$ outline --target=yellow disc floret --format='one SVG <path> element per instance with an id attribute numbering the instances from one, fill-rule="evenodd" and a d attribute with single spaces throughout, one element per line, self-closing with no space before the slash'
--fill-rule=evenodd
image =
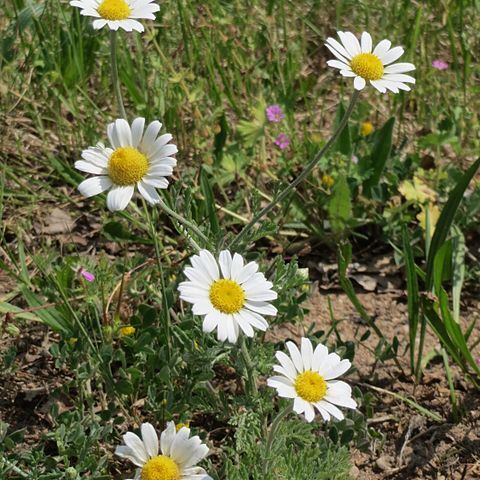
<path id="1" fill-rule="evenodd" d="M 327 384 L 324 378 L 317 372 L 307 370 L 307 371 L 300 373 L 295 380 L 294 386 L 297 393 L 303 400 L 314 403 L 319 401 L 326 395 L 327 389 Z"/>
<path id="2" fill-rule="evenodd" d="M 98 14 L 105 19 L 113 21 L 116 20 L 124 20 L 130 17 L 131 10 L 128 3 L 124 0 L 103 0 L 97 8 Z"/>
<path id="3" fill-rule="evenodd" d="M 114 184 L 122 186 L 133 185 L 142 179 L 148 171 L 148 162 L 147 157 L 133 147 L 122 147 L 115 150 L 110 157 L 108 164 L 108 172 L 110 177 Z"/>
<path id="4" fill-rule="evenodd" d="M 212 284 L 210 288 L 209 295 L 210 300 L 215 308 L 223 313 L 229 314 L 236 313 L 244 306 L 245 297 L 245 293 L 241 286 L 235 281 L 228 279 L 220 279 Z"/>
<path id="5" fill-rule="evenodd" d="M 384 67 L 382 62 L 375 54 L 369 53 L 362 53 L 355 56 L 351 59 L 351 68 L 353 72 L 362 77 L 366 80 L 378 80 L 382 78 L 384 73 Z"/>
<path id="6" fill-rule="evenodd" d="M 141 480 L 180 480 L 180 470 L 177 464 L 170 458 L 160 454 L 159 456 L 152 458 L 145 463 L 141 471 Z"/>

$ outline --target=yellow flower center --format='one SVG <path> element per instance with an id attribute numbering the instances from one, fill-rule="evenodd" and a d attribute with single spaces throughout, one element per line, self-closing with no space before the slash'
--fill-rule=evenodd
<path id="1" fill-rule="evenodd" d="M 177 464 L 170 458 L 164 455 L 160 455 L 153 458 L 146 462 L 141 471 L 141 480 L 180 480 L 180 470 Z"/>
<path id="2" fill-rule="evenodd" d="M 369 53 L 362 53 L 355 56 L 351 59 L 351 67 L 354 73 L 362 77 L 366 80 L 378 80 L 382 78 L 384 73 L 384 68 L 383 64 L 379 58 L 375 54 Z"/>
<path id="3" fill-rule="evenodd" d="M 319 401 L 326 395 L 327 389 L 327 384 L 324 378 L 317 372 L 316 372 L 310 370 L 303 372 L 296 377 L 294 385 L 296 391 L 299 396 L 306 401 L 314 403 Z"/>
<path id="4" fill-rule="evenodd" d="M 223 313 L 230 314 L 240 311 L 244 304 L 245 297 L 245 293 L 241 286 L 235 281 L 228 279 L 220 279 L 211 285 L 209 295 L 210 300 L 215 308 Z"/>
<path id="5" fill-rule="evenodd" d="M 131 11 L 128 3 L 124 0 L 103 0 L 97 8 L 98 13 L 102 17 L 107 20 L 122 20 L 127 19 L 130 15 Z"/>
<path id="6" fill-rule="evenodd" d="M 115 150 L 110 157 L 108 164 L 108 172 L 110 177 L 114 184 L 124 186 L 133 185 L 142 179 L 148 171 L 148 162 L 147 157 L 133 147 L 122 147 Z"/>

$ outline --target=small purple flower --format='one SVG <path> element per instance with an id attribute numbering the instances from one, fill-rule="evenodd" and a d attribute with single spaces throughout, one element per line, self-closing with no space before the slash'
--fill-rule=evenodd
<path id="1" fill-rule="evenodd" d="M 282 150 L 286 149 L 289 145 L 290 141 L 287 135 L 283 133 L 280 133 L 276 138 L 274 142 L 275 144 L 276 145 Z"/>
<path id="2" fill-rule="evenodd" d="M 352 155 L 351 160 L 352 163 L 356 165 L 358 164 L 359 160 L 357 156 L 356 155 Z"/>
<path id="3" fill-rule="evenodd" d="M 275 104 L 268 106 L 266 109 L 266 114 L 269 121 L 274 123 L 278 123 L 282 121 L 285 117 L 282 110 L 280 106 L 276 104 Z"/>
<path id="4" fill-rule="evenodd" d="M 440 70 L 444 70 L 448 69 L 449 66 L 447 62 L 443 60 L 439 59 L 436 59 L 432 61 L 432 67 L 437 69 Z"/>
<path id="5" fill-rule="evenodd" d="M 480 357 L 477 357 L 476 360 L 476 362 L 479 366 L 480 364 Z"/>
<path id="6" fill-rule="evenodd" d="M 86 281 L 90 282 L 94 282 L 95 278 L 94 274 L 85 270 L 82 268 L 81 268 L 79 273 Z"/>

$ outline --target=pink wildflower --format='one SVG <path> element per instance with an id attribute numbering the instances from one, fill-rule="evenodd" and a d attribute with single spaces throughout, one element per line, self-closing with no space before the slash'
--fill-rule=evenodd
<path id="1" fill-rule="evenodd" d="M 94 274 L 85 270 L 82 268 L 81 268 L 79 273 L 86 281 L 90 282 L 94 282 L 95 278 Z"/>
<path id="2" fill-rule="evenodd" d="M 280 106 L 276 104 L 275 104 L 268 106 L 266 109 L 266 114 L 269 121 L 274 123 L 278 123 L 282 121 L 285 117 Z"/>
<path id="3" fill-rule="evenodd" d="M 440 70 L 444 70 L 448 69 L 449 66 L 447 62 L 443 60 L 439 59 L 436 59 L 432 61 L 432 67 L 437 69 Z"/>
<path id="4" fill-rule="evenodd" d="M 276 145 L 282 150 L 286 149 L 289 145 L 290 141 L 287 135 L 283 133 L 280 133 L 276 138 L 274 142 L 275 144 Z"/>

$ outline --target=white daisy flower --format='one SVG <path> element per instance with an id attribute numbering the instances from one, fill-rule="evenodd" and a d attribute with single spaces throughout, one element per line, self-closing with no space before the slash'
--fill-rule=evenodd
<path id="1" fill-rule="evenodd" d="M 404 49 L 399 46 L 392 48 L 389 40 L 384 39 L 372 50 L 372 39 L 369 33 L 363 31 L 360 43 L 352 32 L 338 32 L 341 43 L 331 37 L 327 39 L 326 46 L 338 60 L 330 60 L 326 63 L 332 67 L 340 69 L 341 76 L 354 77 L 354 88 L 361 91 L 365 86 L 367 81 L 383 94 L 388 90 L 398 94 L 400 90 L 410 91 L 410 87 L 406 83 L 415 83 L 415 79 L 405 73 L 416 69 L 412 63 L 392 63 L 403 55 Z"/>
<path id="2" fill-rule="evenodd" d="M 350 386 L 346 383 L 335 379 L 346 372 L 351 366 L 350 360 L 342 359 L 335 353 L 328 353 L 328 348 L 320 344 L 313 350 L 312 344 L 308 338 L 301 338 L 301 352 L 293 342 L 286 343 L 291 357 L 280 351 L 276 353 L 276 357 L 280 364 L 273 367 L 274 371 L 281 375 L 270 377 L 267 381 L 268 386 L 275 388 L 281 397 L 294 399 L 293 410 L 299 414 L 304 414 L 307 421 L 311 422 L 315 416 L 315 407 L 319 412 L 325 421 L 330 420 L 331 416 L 340 420 L 344 418 L 343 414 L 335 405 L 355 409 L 357 405 L 355 401 L 351 396 L 352 391 Z"/>
<path id="3" fill-rule="evenodd" d="M 110 29 L 115 31 L 121 28 L 129 32 L 133 30 L 140 32 L 144 32 L 144 26 L 136 19 L 155 19 L 154 13 L 160 10 L 160 6 L 152 0 L 72 0 L 69 4 L 81 9 L 80 15 L 98 18 L 92 22 L 94 29 L 99 29 L 107 25 Z"/>
<path id="4" fill-rule="evenodd" d="M 167 133 L 157 138 L 162 125 L 158 120 L 150 123 L 144 132 L 145 118 L 136 118 L 130 126 L 126 120 L 120 119 L 108 125 L 107 132 L 108 138 L 112 148 L 105 147 L 101 142 L 95 147 L 90 147 L 82 152 L 82 160 L 75 162 L 75 166 L 78 170 L 96 175 L 82 182 L 78 187 L 82 195 L 89 197 L 99 194 L 109 189 L 107 197 L 107 206 L 110 211 L 124 210 L 132 198 L 136 186 L 139 192 L 150 204 L 157 204 L 160 200 L 156 188 L 164 189 L 168 187 L 168 181 L 166 177 L 172 175 L 173 169 L 177 162 L 172 156 L 178 151 L 176 146 L 168 143 L 172 139 L 172 135 Z"/>
<path id="5" fill-rule="evenodd" d="M 154 428 L 149 422 L 141 425 L 141 438 L 130 432 L 126 433 L 123 437 L 125 444 L 116 448 L 115 454 L 130 461 L 138 467 L 134 480 L 213 480 L 203 468 L 195 466 L 199 461 L 205 458 L 209 450 L 207 446 L 203 444 L 198 436 L 190 438 L 190 428 L 182 427 L 177 431 L 174 422 L 169 422 L 166 429 L 161 433 L 160 442 Z"/>
<path id="6" fill-rule="evenodd" d="M 208 334 L 217 328 L 217 337 L 219 341 L 228 340 L 232 344 L 238 340 L 240 328 L 246 336 L 253 337 L 254 332 L 252 327 L 264 331 L 268 328 L 268 324 L 262 315 L 276 315 L 277 309 L 268 302 L 277 298 L 277 293 L 272 290 L 272 283 L 268 281 L 262 273 L 258 272 L 258 264 L 252 261 L 245 265 L 242 256 L 236 253 L 232 256 L 230 252 L 225 250 L 220 253 L 218 261 L 208 250 L 202 250 L 191 258 L 191 267 L 185 267 L 185 274 L 189 280 L 180 283 L 179 287 L 181 299 L 193 304 L 192 312 L 197 315 L 204 315 L 203 330 Z"/>

